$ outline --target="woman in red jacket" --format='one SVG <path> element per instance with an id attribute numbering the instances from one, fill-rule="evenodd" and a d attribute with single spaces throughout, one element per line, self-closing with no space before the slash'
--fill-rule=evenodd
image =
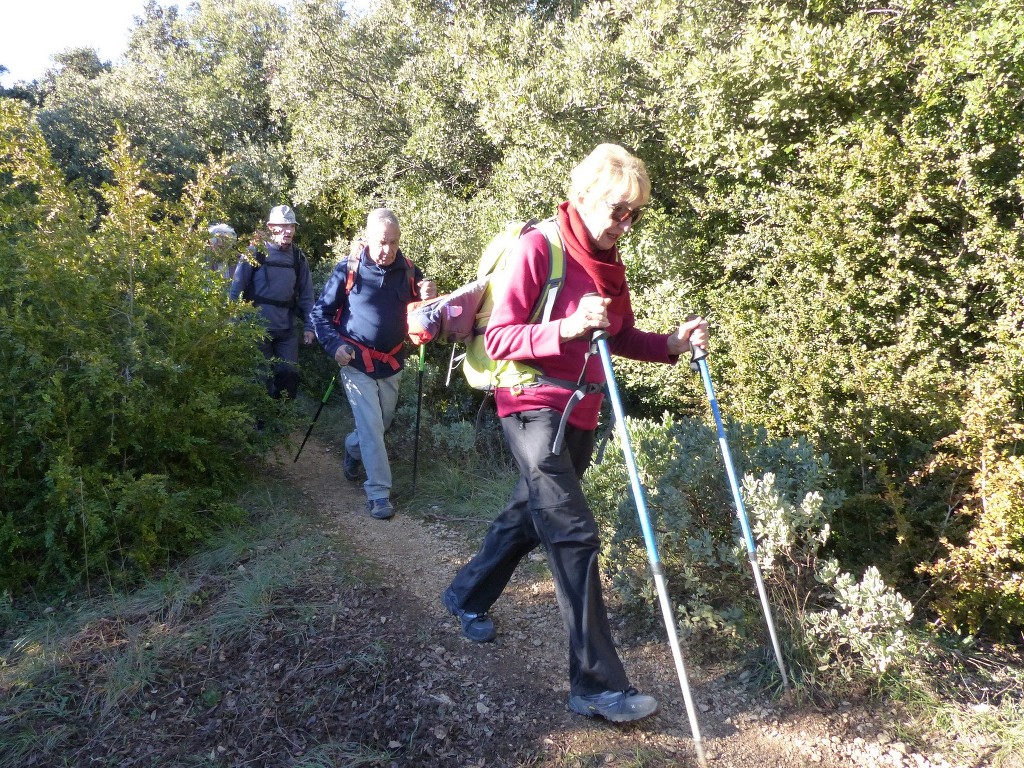
<path id="1" fill-rule="evenodd" d="M 707 345 L 707 322 L 702 318 L 689 320 L 667 335 L 637 330 L 623 265 L 615 243 L 637 223 L 650 196 L 650 181 L 643 162 L 617 145 L 601 144 L 572 171 L 568 200 L 559 206 L 557 220 L 566 259 L 565 279 L 548 322 L 528 322 L 550 273 L 548 246 L 544 234 L 535 229 L 522 236 L 510 261 L 507 286 L 495 303 L 485 335 L 487 353 L 494 359 L 523 362 L 545 374 L 535 385 L 496 389 L 495 399 L 506 438 L 521 474 L 508 505 L 491 525 L 477 554 L 459 572 L 443 596 L 444 606 L 461 621 L 463 635 L 479 643 L 495 639 L 494 624 L 486 613 L 504 589 L 521 559 L 541 543 L 546 551 L 570 645 L 570 710 L 620 723 L 645 717 L 657 710 L 657 701 L 632 689 L 613 643 L 600 585 L 598 528 L 581 488 L 581 478 L 591 459 L 602 396 L 596 385 L 571 407 L 564 428 L 564 451 L 552 448 L 574 391 L 557 381 L 576 383 L 600 384 L 605 378 L 598 356 L 587 356 L 594 331 L 607 331 L 611 353 L 639 360 L 674 363 L 693 346 Z"/>

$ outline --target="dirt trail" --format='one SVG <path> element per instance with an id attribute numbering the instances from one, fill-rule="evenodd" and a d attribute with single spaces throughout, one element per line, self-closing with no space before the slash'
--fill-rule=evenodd
<path id="1" fill-rule="evenodd" d="M 426 703 L 450 705 L 452 719 L 463 720 L 463 730 L 495 743 L 460 749 L 457 742 L 450 745 L 451 764 L 501 766 L 696 765 L 689 724 L 667 641 L 622 645 L 619 650 L 635 686 L 659 698 L 660 713 L 642 722 L 619 727 L 574 715 L 564 707 L 568 691 L 565 640 L 550 580 L 541 568 L 522 568 L 492 611 L 499 635 L 494 644 L 476 645 L 461 637 L 456 620 L 443 609 L 438 598 L 460 565 L 472 555 L 475 544 L 442 524 L 421 522 L 400 502 L 393 520 L 377 521 L 365 514 L 361 484 L 344 481 L 336 451 L 312 437 L 298 462 L 282 461 L 278 471 L 302 490 L 326 526 L 339 532 L 361 556 L 377 564 L 381 577 L 381 620 L 392 642 L 427 649 L 417 658 L 436 678 Z M 950 764 L 937 755 L 922 755 L 885 735 L 869 714 L 855 709 L 821 714 L 806 706 L 793 708 L 752 696 L 734 682 L 686 662 L 709 764 L 721 768 L 854 767 L 949 768 Z M 441 725 L 432 734 L 439 742 L 452 739 Z"/>

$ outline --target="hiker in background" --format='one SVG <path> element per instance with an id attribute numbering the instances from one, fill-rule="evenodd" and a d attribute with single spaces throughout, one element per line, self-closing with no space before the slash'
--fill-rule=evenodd
<path id="1" fill-rule="evenodd" d="M 361 245 L 336 266 L 310 316 L 320 344 L 340 367 L 340 375 L 354 416 L 355 430 L 346 436 L 343 469 L 344 477 L 353 482 L 360 478 L 360 463 L 366 472 L 365 488 L 368 514 L 378 519 L 388 519 L 395 513 L 390 498 L 392 476 L 383 436 L 393 420 L 398 399 L 400 376 L 405 356 L 404 341 L 408 331 L 406 311 L 409 302 L 436 297 L 436 286 L 399 250 L 400 226 L 396 213 L 382 207 L 369 213 Z"/>
<path id="2" fill-rule="evenodd" d="M 707 322 L 694 317 L 666 335 L 636 329 L 623 264 L 615 243 L 637 223 L 650 196 L 650 182 L 644 163 L 617 145 L 601 144 L 571 172 L 568 201 L 558 206 L 557 223 L 566 258 L 564 284 L 557 296 L 550 321 L 529 322 L 549 272 L 548 242 L 542 230 L 530 230 L 519 239 L 509 261 L 506 287 L 497 295 L 485 335 L 486 351 L 494 360 L 514 360 L 540 370 L 542 375 L 528 386 L 496 387 L 495 398 L 505 437 L 521 474 L 507 506 L 492 523 L 477 554 L 459 571 L 441 599 L 448 611 L 459 618 L 464 636 L 476 642 L 491 642 L 497 635 L 488 611 L 501 594 L 521 559 L 540 544 L 545 548 L 569 642 L 570 710 L 623 723 L 655 713 L 658 702 L 632 688 L 615 648 L 601 590 L 598 527 L 581 488 L 581 478 L 590 463 L 602 397 L 603 369 L 598 355 L 587 356 L 594 331 L 607 331 L 612 353 L 642 361 L 672 363 L 708 341 Z M 563 416 L 568 410 L 563 449 L 552 450 Z"/>
<path id="3" fill-rule="evenodd" d="M 207 251 L 208 264 L 210 271 L 228 280 L 232 280 L 235 271 L 238 255 L 235 250 L 237 243 L 237 234 L 233 227 L 225 223 L 216 223 L 209 226 L 208 230 L 209 236 Z"/>
<path id="4" fill-rule="evenodd" d="M 313 286 L 308 262 L 300 248 L 292 243 L 298 222 L 293 209 L 285 204 L 271 209 L 267 222 L 268 236 L 250 248 L 238 261 L 229 292 L 230 299 L 251 301 L 259 309 L 268 334 L 259 346 L 272 368 L 266 382 L 267 392 L 276 400 L 286 395 L 293 400 L 297 395 L 299 379 L 298 368 L 298 334 L 295 326 L 297 317 L 304 322 L 303 342 L 308 345 L 313 343 L 314 333 L 308 317 L 313 305 Z"/>

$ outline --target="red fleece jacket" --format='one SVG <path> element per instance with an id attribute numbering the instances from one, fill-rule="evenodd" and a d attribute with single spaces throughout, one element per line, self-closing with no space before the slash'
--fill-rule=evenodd
<path id="1" fill-rule="evenodd" d="M 585 337 L 562 343 L 559 336 L 560 321 L 574 312 L 582 295 L 595 292 L 595 284 L 582 267 L 567 257 L 565 280 L 554 305 L 550 321 L 529 324 L 529 317 L 548 279 L 549 260 L 545 235 L 534 229 L 519 239 L 515 252 L 509 255 L 508 277 L 503 293 L 497 295 L 485 334 L 485 348 L 491 359 L 520 361 L 539 369 L 548 376 L 575 382 L 579 377 L 589 345 L 589 339 Z M 627 298 L 627 313 L 623 316 L 611 315 L 609 350 L 614 354 L 642 361 L 673 363 L 678 359 L 668 353 L 668 334 L 659 334 L 638 330 Z M 500 387 L 495 394 L 499 416 L 503 417 L 517 412 L 546 408 L 563 411 L 571 395 L 570 391 L 557 387 L 538 385 L 515 391 Z M 586 396 L 572 411 L 568 423 L 583 429 L 596 429 L 603 395 L 599 393 Z M 599 355 L 594 355 L 587 363 L 585 382 L 603 382 L 605 378 Z"/>

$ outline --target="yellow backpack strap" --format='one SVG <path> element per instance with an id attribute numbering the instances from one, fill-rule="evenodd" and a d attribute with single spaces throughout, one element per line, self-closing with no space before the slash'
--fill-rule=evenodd
<path id="1" fill-rule="evenodd" d="M 531 219 L 525 222 L 515 221 L 507 223 L 502 231 L 490 241 L 478 264 L 477 279 L 482 279 L 504 267 L 503 260 L 518 238 L 527 231 L 538 223 L 536 219 Z"/>
<path id="2" fill-rule="evenodd" d="M 566 265 L 564 251 L 557 225 L 554 219 L 548 219 L 535 225 L 545 236 L 547 241 L 549 257 L 549 272 L 548 279 L 535 307 L 530 319 L 530 323 L 550 321 L 557 295 L 564 282 Z"/>

